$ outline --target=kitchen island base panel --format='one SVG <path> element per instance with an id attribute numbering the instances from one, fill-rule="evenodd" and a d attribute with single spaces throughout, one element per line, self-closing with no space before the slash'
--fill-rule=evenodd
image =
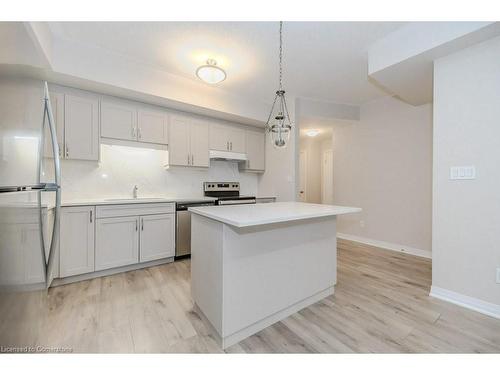
<path id="1" fill-rule="evenodd" d="M 336 216 L 249 227 L 239 228 L 199 215 L 193 215 L 192 228 L 192 254 L 191 265 L 193 300 L 217 333 L 223 347 L 229 346 L 311 304 L 332 294 L 336 279 Z"/>
<path id="2" fill-rule="evenodd" d="M 212 334 L 216 342 L 224 349 L 225 349 L 266 328 L 311 305 L 329 296 L 334 294 L 334 288 L 333 286 L 291 306 L 247 327 L 226 337 L 222 338 L 200 308 L 195 303 L 194 307 L 194 311 L 199 314 L 201 319 L 209 326 L 212 331 Z"/>

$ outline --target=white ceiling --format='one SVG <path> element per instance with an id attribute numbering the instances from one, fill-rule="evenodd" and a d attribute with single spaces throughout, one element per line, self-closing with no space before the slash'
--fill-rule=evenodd
<path id="1" fill-rule="evenodd" d="M 135 60 L 174 74 L 196 80 L 194 72 L 208 58 L 215 58 L 227 72 L 228 78 L 219 87 L 243 96 L 256 97 L 267 101 L 272 99 L 278 83 L 278 22 L 84 22 L 50 22 L 50 27 L 56 38 L 62 38 L 73 42 L 96 46 L 114 51 Z M 404 23 L 384 22 L 285 22 L 284 27 L 284 88 L 292 95 L 351 104 L 359 104 L 386 94 L 369 82 L 367 78 L 367 49 L 373 42 L 400 27 Z"/>

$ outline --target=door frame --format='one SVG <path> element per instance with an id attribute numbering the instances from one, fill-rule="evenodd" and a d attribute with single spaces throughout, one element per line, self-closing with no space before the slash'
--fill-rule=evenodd
<path id="1" fill-rule="evenodd" d="M 307 202 L 307 176 L 308 168 L 307 170 L 308 159 L 308 155 L 306 150 L 303 150 L 299 151 L 299 199 L 300 197 L 300 190 L 301 192 L 300 180 L 303 172 L 304 179 L 304 183 L 303 192 L 304 190 L 303 198 L 302 202 Z M 300 158 L 303 153 L 304 157 L 304 171 L 302 172 L 300 168 Z"/>
<path id="2" fill-rule="evenodd" d="M 333 204 L 333 149 L 323 149 L 321 155 L 321 201 L 323 205 L 327 199 L 325 199 L 325 181 L 326 183 L 325 174 L 325 158 L 326 154 L 330 154 L 331 156 L 332 177 L 330 183 L 331 184 L 332 196 L 330 197 L 331 201 L 332 202 L 328 204 Z"/>

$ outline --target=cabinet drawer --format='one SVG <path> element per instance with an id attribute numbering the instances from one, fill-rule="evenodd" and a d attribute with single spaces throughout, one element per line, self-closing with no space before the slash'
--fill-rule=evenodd
<path id="1" fill-rule="evenodd" d="M 96 207 L 96 217 L 99 218 L 119 217 L 128 216 L 136 216 L 158 214 L 166 214 L 175 212 L 175 203 L 145 203 L 143 204 L 125 204 L 105 205 Z"/>

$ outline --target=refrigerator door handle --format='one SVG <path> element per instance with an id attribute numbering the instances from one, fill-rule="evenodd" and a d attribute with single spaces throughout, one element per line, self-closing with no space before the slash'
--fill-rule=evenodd
<path id="1" fill-rule="evenodd" d="M 51 242 L 49 247 L 48 260 L 45 254 L 45 247 L 42 240 L 42 250 L 45 272 L 46 288 L 48 288 L 52 282 L 52 278 L 50 274 L 52 270 L 55 257 L 56 248 L 59 241 L 59 227 L 61 203 L 61 174 L 59 152 L 59 146 L 57 140 L 57 135 L 54 121 L 52 108 L 50 100 L 50 96 L 47 81 L 44 84 L 44 127 L 45 125 L 45 115 L 47 117 L 50 133 L 54 159 L 55 181 L 55 191 L 56 195 L 54 212 L 54 216 Z M 40 220 L 40 229 L 43 237 L 43 227 L 42 220 Z M 40 215 L 42 215 L 41 210 L 41 193 L 39 200 Z"/>

